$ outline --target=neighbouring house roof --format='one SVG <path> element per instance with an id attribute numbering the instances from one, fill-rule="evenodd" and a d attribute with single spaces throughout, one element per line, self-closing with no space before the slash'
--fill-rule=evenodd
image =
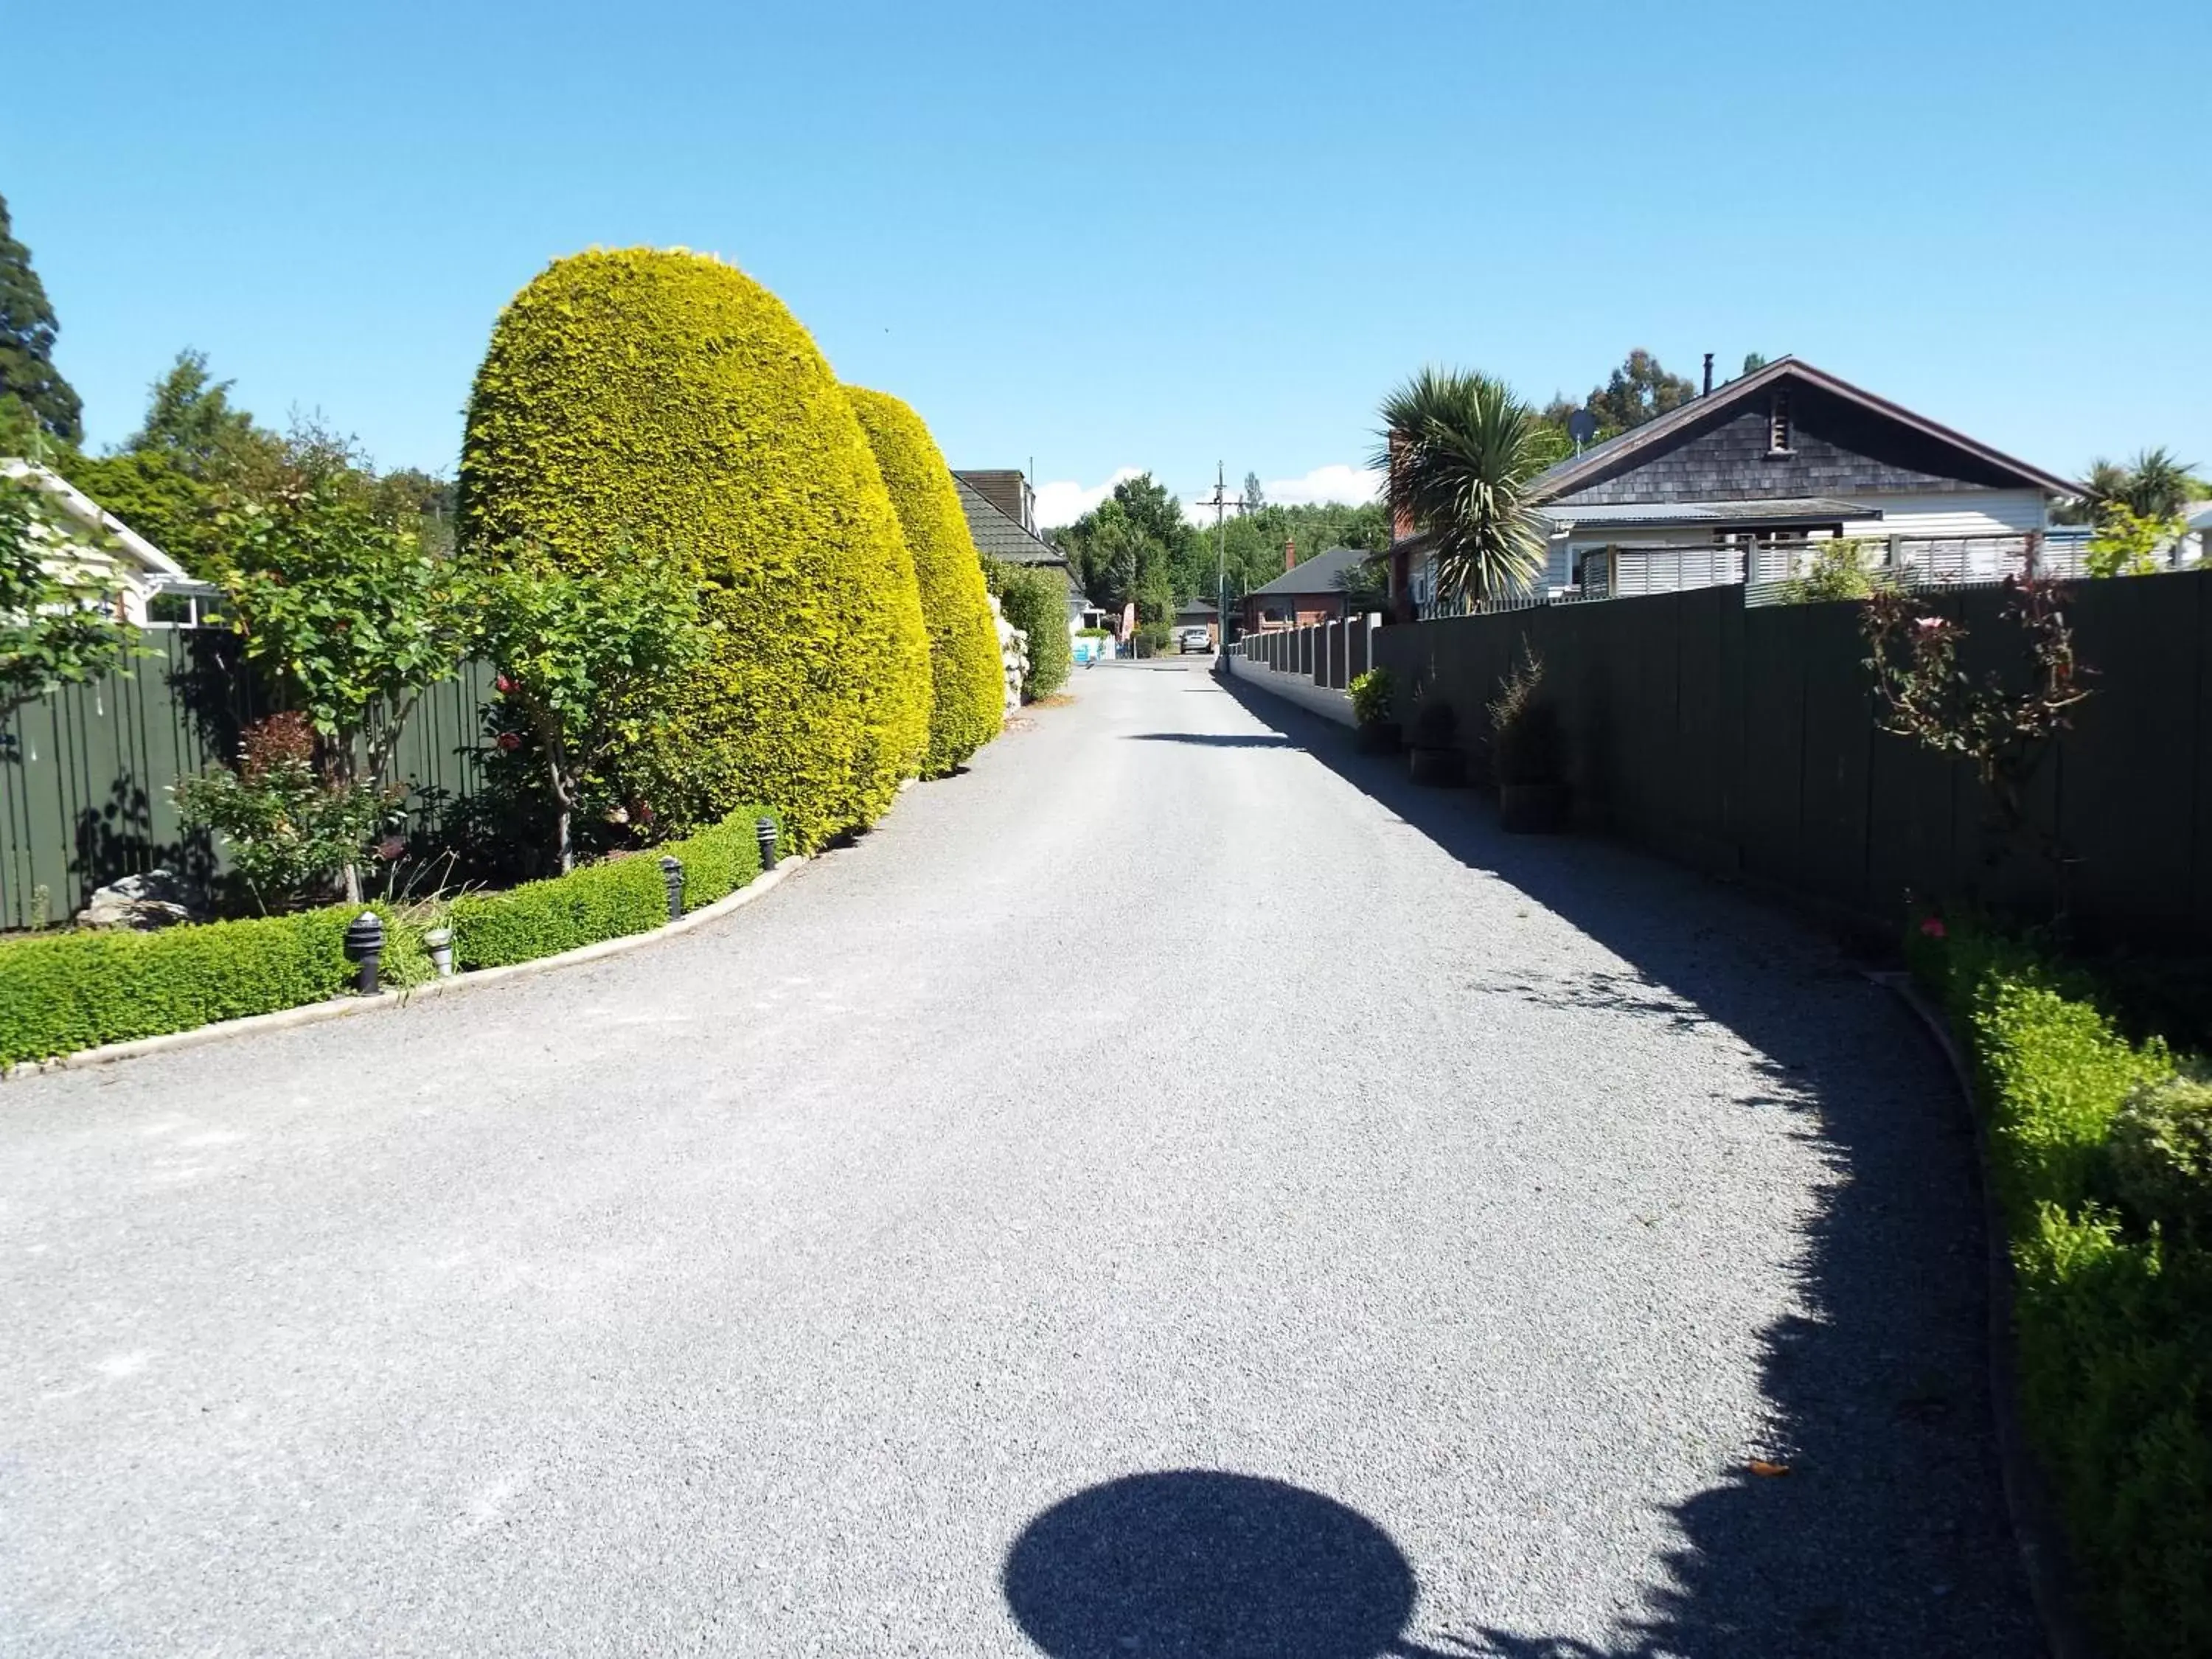
<path id="1" fill-rule="evenodd" d="M 1808 497 L 1696 502 L 1560 505 L 1543 509 L 1544 514 L 1559 530 L 1604 526 L 1662 527 L 1753 523 L 1779 526 L 1814 526 L 1850 520 L 1880 519 L 1879 508 L 1834 498 Z"/>
<path id="2" fill-rule="evenodd" d="M 1785 356 L 1554 465 L 1535 479 L 1531 494 L 1539 504 L 1573 494 L 1626 471 L 1725 421 L 1742 414 L 1759 399 L 1782 385 L 1807 387 L 1909 433 L 1926 445 L 1972 465 L 1976 472 L 2002 477 L 2007 487 L 2032 489 L 2058 496 L 2079 495 L 2081 486 L 2006 454 L 1793 357 Z"/>
<path id="3" fill-rule="evenodd" d="M 956 473 L 953 479 L 974 542 L 981 556 L 1035 568 L 1056 569 L 1065 581 L 1071 599 L 1087 608 L 1092 608 L 1065 553 L 1028 532 Z"/>
<path id="4" fill-rule="evenodd" d="M 2185 519 L 2189 530 L 2201 532 L 2212 531 L 2212 500 L 2185 503 L 2184 509 Z"/>
<path id="5" fill-rule="evenodd" d="M 959 474 L 954 474 L 954 482 L 971 534 L 979 552 L 987 556 L 1024 564 L 1066 563 L 1066 555 L 1027 530 Z"/>
<path id="6" fill-rule="evenodd" d="M 1194 599 L 1177 607 L 1176 616 L 1180 618 L 1188 617 L 1211 617 L 1216 615 L 1216 607 L 1212 603 L 1197 599 Z"/>
<path id="7" fill-rule="evenodd" d="M 1342 592 L 1345 583 L 1340 580 L 1357 569 L 1360 564 L 1378 556 L 1368 550 L 1341 547 L 1323 551 L 1263 585 L 1249 591 L 1246 597 Z"/>
<path id="8" fill-rule="evenodd" d="M 0 459 L 0 476 L 25 482 L 52 497 L 68 517 L 105 543 L 94 551 L 92 562 L 108 567 L 121 567 L 118 574 L 142 580 L 188 580 L 187 572 L 167 555 L 50 469 L 21 459 Z"/>
<path id="9" fill-rule="evenodd" d="M 955 480 L 974 490 L 1026 531 L 1034 531 L 1034 494 L 1024 473 L 1018 469 L 968 469 L 954 473 Z"/>

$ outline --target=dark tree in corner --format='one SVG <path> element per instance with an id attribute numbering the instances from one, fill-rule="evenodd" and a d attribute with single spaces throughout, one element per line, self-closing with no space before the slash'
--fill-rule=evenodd
<path id="1" fill-rule="evenodd" d="M 29 250 L 14 238 L 5 198 L 0 197 L 0 397 L 13 398 L 31 413 L 40 429 L 52 437 L 73 445 L 82 441 L 81 399 L 51 362 L 58 325 L 41 282 L 31 265 Z"/>

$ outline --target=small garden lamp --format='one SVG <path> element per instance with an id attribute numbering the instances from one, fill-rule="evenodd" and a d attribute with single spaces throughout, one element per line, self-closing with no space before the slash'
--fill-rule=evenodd
<path id="1" fill-rule="evenodd" d="M 365 910 L 347 927 L 343 942 L 347 958 L 357 964 L 357 991 L 366 996 L 378 994 L 380 958 L 385 945 L 385 930 L 380 917 L 372 910 Z"/>

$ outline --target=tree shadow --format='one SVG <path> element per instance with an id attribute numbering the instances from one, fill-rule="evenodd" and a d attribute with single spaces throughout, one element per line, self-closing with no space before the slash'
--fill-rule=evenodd
<path id="1" fill-rule="evenodd" d="M 1395 1541 L 1374 1522 L 1334 1500 L 1279 1481 L 1217 1471 L 1184 1470 L 1127 1476 L 1081 1491 L 1034 1518 L 1009 1550 L 1001 1574 L 1005 1598 L 1024 1634 L 1051 1659 L 1128 1659 L 1128 1656 L 1204 1656 L 1210 1659 L 1447 1659 L 1404 1638 L 1419 1593 L 1413 1570 Z"/>
<path id="2" fill-rule="evenodd" d="M 1124 733 L 1124 740 L 1164 743 L 1219 748 L 1291 748 L 1297 746 L 1288 738 L 1279 734 L 1170 732 Z"/>
<path id="3" fill-rule="evenodd" d="M 217 863 L 210 837 L 204 830 L 182 830 L 175 840 L 161 841 L 155 837 L 152 799 L 144 787 L 128 774 L 116 777 L 104 804 L 82 807 L 76 815 L 70 871 L 86 895 L 126 875 L 143 874 L 157 867 L 170 870 L 190 893 L 204 894 L 216 879 Z"/>
<path id="4" fill-rule="evenodd" d="M 1723 1449 L 1733 1467 L 1669 1511 L 1675 1542 L 1649 1566 L 1642 1605 L 1620 1613 L 1608 1633 L 1485 1628 L 1470 1650 L 1536 1659 L 1800 1655 L 2028 1655 L 2043 1648 L 2007 1510 L 1990 1400 L 1989 1262 L 1970 1121 L 1942 1060 L 1917 1024 L 1842 948 L 1796 918 L 1739 890 L 1599 838 L 1509 836 L 1480 793 L 1413 786 L 1401 757 L 1359 755 L 1352 732 L 1256 688 L 1231 681 L 1221 688 L 1271 732 L 1303 750 L 1466 866 L 1503 881 L 1610 951 L 1622 965 L 1597 972 L 1549 970 L 1541 951 L 1514 951 L 1502 963 L 1470 939 L 1467 969 L 1477 986 L 1542 1005 L 1607 1011 L 1685 1033 L 1720 1027 L 1750 1049 L 1759 1084 L 1712 1104 L 1717 1130 L 1748 1114 L 1779 1114 L 1820 1151 L 1828 1179 L 1809 1194 L 1790 1263 L 1801 1307 L 1759 1333 L 1766 1425 L 1760 1447 Z M 1753 1456 L 1788 1473 L 1755 1471 Z"/>

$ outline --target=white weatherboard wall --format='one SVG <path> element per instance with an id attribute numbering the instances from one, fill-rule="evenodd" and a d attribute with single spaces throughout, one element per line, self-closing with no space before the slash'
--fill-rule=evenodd
<path id="1" fill-rule="evenodd" d="M 1309 674 L 1278 672 L 1232 653 L 1225 659 L 1232 676 L 1272 692 L 1347 727 L 1356 725 L 1348 693 L 1317 686 Z"/>
<path id="2" fill-rule="evenodd" d="M 1881 517 L 1844 520 L 1842 534 L 1879 543 L 1895 537 L 1912 541 L 2014 537 L 2048 528 L 2048 501 L 2039 490 L 1970 490 L 1924 492 L 1853 492 L 1851 501 L 1880 512 Z M 1605 548 L 1683 550 L 1680 556 L 1664 556 L 1643 575 L 1616 572 L 1615 589 L 1623 595 L 1741 580 L 1740 560 L 1722 569 L 1723 557 L 1713 550 L 1728 532 L 1729 526 L 1662 528 L 1592 526 L 1551 538 L 1545 580 L 1554 587 L 1569 585 L 1583 555 Z M 1981 549 L 1982 556 L 1995 561 L 2000 550 L 1994 543 Z"/>

